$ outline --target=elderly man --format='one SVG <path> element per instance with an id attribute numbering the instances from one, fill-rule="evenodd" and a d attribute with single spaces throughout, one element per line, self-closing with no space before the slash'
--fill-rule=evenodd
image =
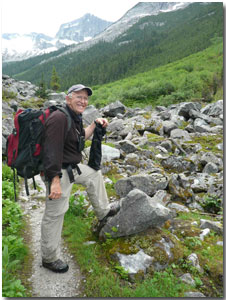
<path id="1" fill-rule="evenodd" d="M 42 221 L 41 232 L 41 243 L 42 265 L 52 271 L 62 273 L 67 271 L 69 266 L 59 258 L 60 254 L 60 242 L 64 216 L 69 206 L 69 199 L 73 183 L 81 184 L 85 186 L 95 213 L 99 221 L 99 230 L 105 224 L 108 217 L 117 214 L 120 205 L 110 206 L 105 188 L 101 171 L 96 171 L 88 166 L 81 163 L 82 157 L 81 151 L 84 149 L 84 141 L 93 135 L 97 122 L 104 127 L 108 127 L 108 121 L 103 118 L 99 118 L 84 129 L 82 122 L 82 114 L 88 104 L 88 97 L 92 95 L 92 89 L 81 84 L 77 84 L 69 88 L 66 98 L 66 109 L 72 120 L 70 128 L 68 132 L 68 119 L 65 113 L 59 110 L 52 113 L 47 120 L 45 124 L 44 155 L 43 159 L 44 163 L 45 182 L 47 189 L 46 206 Z M 73 175 L 73 180 L 69 177 Z M 70 170 L 71 174 L 67 171 Z"/>

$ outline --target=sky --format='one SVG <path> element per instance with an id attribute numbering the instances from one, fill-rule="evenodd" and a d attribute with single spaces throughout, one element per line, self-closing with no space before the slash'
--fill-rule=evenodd
<path id="1" fill-rule="evenodd" d="M 2 0 L 1 7 L 1 29 L 2 33 L 18 33 L 23 34 L 32 32 L 43 33 L 52 37 L 58 32 L 60 25 L 77 19 L 81 17 L 86 13 L 90 13 L 104 20 L 114 22 L 121 18 L 127 11 L 139 2 L 139 0 L 87 0 L 79 1 L 75 0 L 7 0 Z M 142 2 L 148 2 L 147 0 Z"/>
<path id="2" fill-rule="evenodd" d="M 172 1 L 153 0 L 155 1 L 137 0 L 81 0 L 83 1 L 75 0 L 1 0 L 1 33 L 16 33 L 23 34 L 33 32 L 42 33 L 52 37 L 54 37 L 62 24 L 70 22 L 82 17 L 85 13 L 90 13 L 104 20 L 114 22 L 118 20 L 130 9 L 139 2 L 170 2 Z M 218 0 L 214 1 L 207 1 L 210 2 L 218 2 Z M 191 2 L 199 2 L 199 0 Z"/>

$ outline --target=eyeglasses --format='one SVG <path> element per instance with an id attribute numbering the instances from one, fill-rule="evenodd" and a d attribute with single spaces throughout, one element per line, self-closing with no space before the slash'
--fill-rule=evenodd
<path id="1" fill-rule="evenodd" d="M 88 97 L 84 96 L 82 96 L 74 94 L 76 99 L 80 100 L 80 101 L 84 100 L 84 102 L 88 102 Z"/>

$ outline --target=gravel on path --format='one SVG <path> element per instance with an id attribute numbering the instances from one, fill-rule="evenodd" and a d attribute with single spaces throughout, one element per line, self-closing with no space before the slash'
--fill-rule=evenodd
<path id="1" fill-rule="evenodd" d="M 32 181 L 29 180 L 29 187 L 30 196 L 27 196 L 25 191 L 24 184 L 19 196 L 18 201 L 29 220 L 29 231 L 31 235 L 29 247 L 34 259 L 33 258 L 31 277 L 27 279 L 31 283 L 32 289 L 32 297 L 78 297 L 81 293 L 82 276 L 79 267 L 70 254 L 65 244 L 61 241 L 61 259 L 69 264 L 69 270 L 65 273 L 55 273 L 43 267 L 42 268 L 41 259 L 40 243 L 41 235 L 41 223 L 43 214 L 45 207 L 45 185 L 39 176 L 35 176 L 35 182 L 41 191 L 34 190 L 33 187 Z"/>

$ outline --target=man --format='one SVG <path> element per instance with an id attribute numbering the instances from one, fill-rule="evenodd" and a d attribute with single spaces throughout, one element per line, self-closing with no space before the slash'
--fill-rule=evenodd
<path id="1" fill-rule="evenodd" d="M 96 171 L 88 166 L 81 164 L 82 157 L 83 141 L 91 137 L 96 127 L 96 123 L 100 123 L 104 127 L 108 127 L 108 121 L 103 118 L 98 118 L 86 128 L 84 129 L 82 123 L 82 114 L 88 104 L 88 97 L 92 95 L 92 89 L 81 84 L 77 84 L 69 88 L 66 98 L 66 108 L 72 120 L 71 127 L 68 132 L 68 120 L 66 114 L 59 110 L 52 113 L 47 120 L 45 124 L 44 157 L 45 181 L 47 193 L 46 201 L 46 205 L 41 227 L 41 243 L 42 265 L 52 271 L 62 273 L 67 271 L 69 266 L 59 258 L 60 244 L 64 215 L 69 206 L 69 199 L 73 183 L 70 176 L 73 176 L 74 182 L 86 186 L 88 195 L 97 217 L 99 221 L 99 230 L 103 227 L 108 217 L 116 214 L 119 209 L 119 205 L 110 207 L 101 171 Z"/>

